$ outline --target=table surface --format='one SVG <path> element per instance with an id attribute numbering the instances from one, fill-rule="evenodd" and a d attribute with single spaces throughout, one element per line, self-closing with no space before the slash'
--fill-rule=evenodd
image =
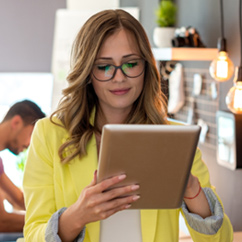
<path id="1" fill-rule="evenodd" d="M 191 237 L 184 234 L 181 234 L 180 237 L 179 242 L 192 242 L 192 241 Z M 242 240 L 242 232 L 234 232 L 234 241 L 232 242 L 241 242 Z M 24 240 L 25 239 L 21 238 L 16 241 L 18 242 L 24 242 Z"/>
<path id="2" fill-rule="evenodd" d="M 193 242 L 193 241 L 190 236 L 183 234 L 181 234 L 180 237 L 179 242 Z M 242 242 L 242 232 L 234 232 L 234 238 L 233 242 Z"/>

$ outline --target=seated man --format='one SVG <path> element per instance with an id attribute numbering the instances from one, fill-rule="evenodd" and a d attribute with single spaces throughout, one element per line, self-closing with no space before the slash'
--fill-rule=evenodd
<path id="1" fill-rule="evenodd" d="M 13 105 L 9 110 L 3 120 L 0 124 L 0 151 L 6 149 L 17 155 L 29 146 L 31 135 L 36 121 L 41 118 L 45 117 L 45 115 L 38 106 L 34 103 L 28 100 L 24 100 Z M 16 186 L 11 181 L 5 173 L 1 157 L 0 158 L 0 233 L 5 232 L 22 232 L 24 224 L 24 213 L 9 213 L 5 211 L 3 201 L 5 198 L 16 208 L 21 210 L 25 210 L 24 199 L 22 191 Z"/>

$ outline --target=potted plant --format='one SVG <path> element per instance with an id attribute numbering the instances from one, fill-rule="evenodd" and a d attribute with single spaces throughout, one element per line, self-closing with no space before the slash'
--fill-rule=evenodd
<path id="1" fill-rule="evenodd" d="M 156 18 L 156 22 L 159 26 L 154 29 L 153 38 L 154 42 L 156 46 L 161 48 L 164 47 L 170 47 L 172 46 L 171 41 L 174 36 L 176 19 L 176 15 L 177 9 L 175 3 L 171 0 L 161 0 L 159 5 L 155 12 Z"/>

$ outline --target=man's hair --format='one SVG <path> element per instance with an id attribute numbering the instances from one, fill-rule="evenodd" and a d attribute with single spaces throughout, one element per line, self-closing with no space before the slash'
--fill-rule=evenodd
<path id="1" fill-rule="evenodd" d="M 24 123 L 24 125 L 34 125 L 37 120 L 45 117 L 46 115 L 41 111 L 40 107 L 33 102 L 28 100 L 24 100 L 19 102 L 18 102 L 11 106 L 4 118 L 2 122 L 4 122 L 11 119 L 13 117 L 17 115 L 19 115 L 22 119 Z"/>

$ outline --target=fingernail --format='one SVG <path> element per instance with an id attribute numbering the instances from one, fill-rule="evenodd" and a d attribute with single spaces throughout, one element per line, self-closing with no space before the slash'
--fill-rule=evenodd
<path id="1" fill-rule="evenodd" d="M 123 174 L 118 177 L 120 181 L 121 180 L 122 180 L 126 178 L 126 176 L 127 175 Z"/>
<path id="2" fill-rule="evenodd" d="M 125 209 L 127 209 L 131 207 L 131 205 L 129 204 L 125 206 Z"/>
<path id="3" fill-rule="evenodd" d="M 141 186 L 137 185 L 132 185 L 131 188 L 131 190 L 136 190 Z"/>
<path id="4" fill-rule="evenodd" d="M 139 199 L 141 197 L 139 195 L 135 195 L 134 197 L 133 195 L 133 200 L 135 201 Z"/>

